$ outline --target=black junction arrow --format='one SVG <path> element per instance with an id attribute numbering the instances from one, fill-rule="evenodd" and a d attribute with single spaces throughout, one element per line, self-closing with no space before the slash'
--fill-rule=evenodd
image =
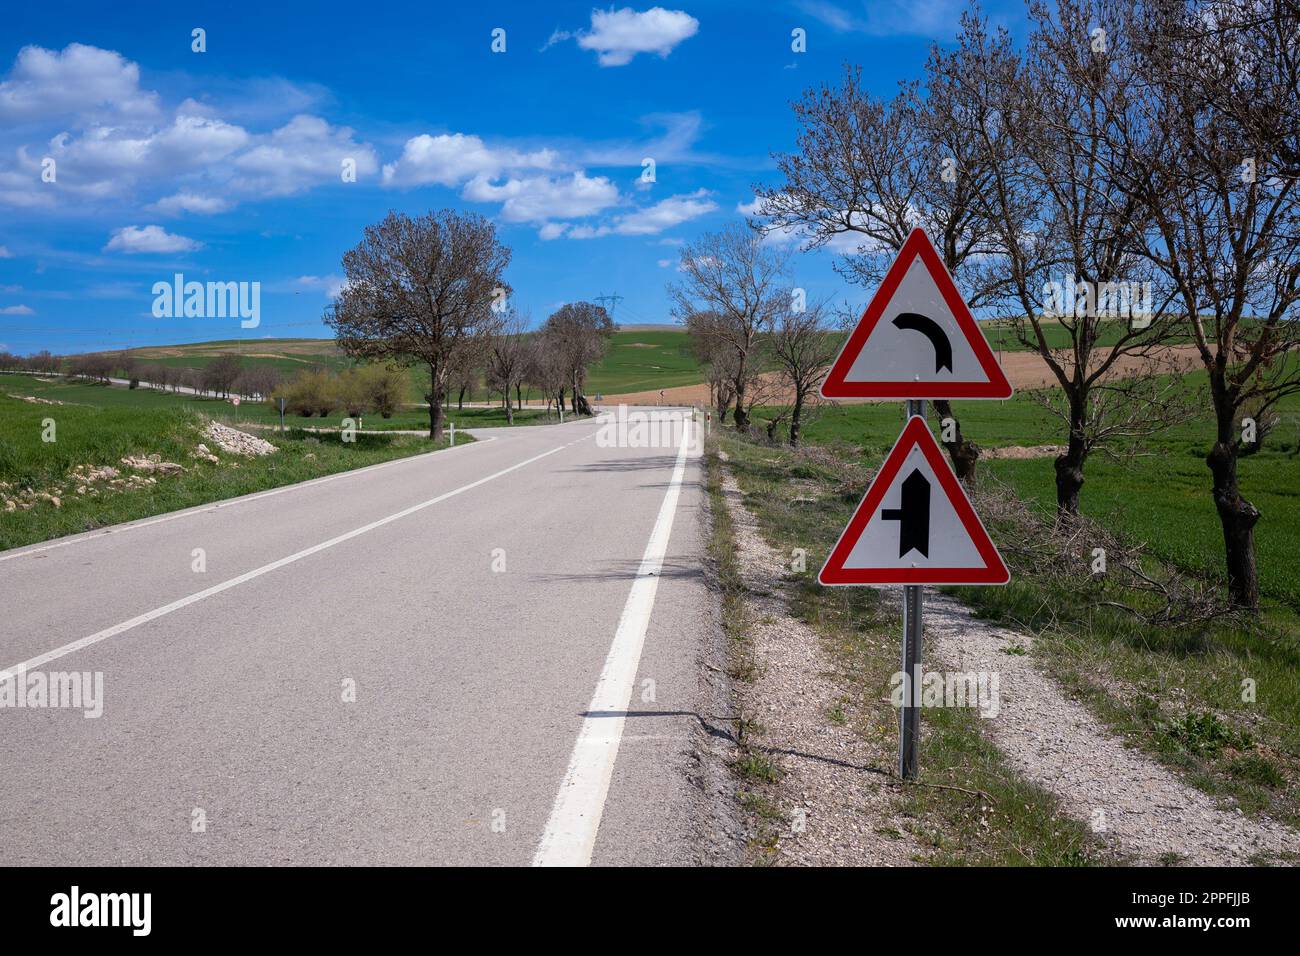
<path id="1" fill-rule="evenodd" d="M 952 346 L 947 334 L 937 322 L 923 314 L 911 312 L 902 312 L 892 320 L 892 324 L 901 330 L 909 330 L 921 332 L 929 339 L 935 351 L 936 359 L 936 373 L 945 368 L 951 373 L 953 369 L 952 364 Z"/>
<path id="2" fill-rule="evenodd" d="M 899 558 L 914 549 L 928 558 L 930 519 L 930 483 L 919 469 L 914 469 L 901 485 L 901 507 L 897 509 L 882 509 L 882 520 L 900 522 Z"/>

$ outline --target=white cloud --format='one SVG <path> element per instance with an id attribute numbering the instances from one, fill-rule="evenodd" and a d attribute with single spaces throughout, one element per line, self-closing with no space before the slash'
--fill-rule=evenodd
<path id="1" fill-rule="evenodd" d="M 567 224 L 559 223 L 545 223 L 538 232 L 540 238 L 546 241 L 554 240 L 562 236 L 568 227 Z"/>
<path id="2" fill-rule="evenodd" d="M 935 0 L 927 4 L 917 4 L 909 0 L 876 0 L 871 4 L 862 4 L 859 13 L 826 0 L 802 0 L 797 5 L 801 11 L 840 33 L 861 33 L 873 36 L 922 35 L 935 37 L 952 35 L 964 4 L 961 0 Z"/>
<path id="3" fill-rule="evenodd" d="M 335 127 L 317 116 L 300 113 L 279 128 L 259 134 L 222 118 L 219 112 L 264 119 L 324 97 L 319 87 L 300 87 L 275 77 L 238 82 L 222 108 L 186 98 L 168 119 L 162 117 L 157 93 L 139 89 L 139 67 L 113 51 L 75 44 L 58 53 L 36 47 L 24 48 L 0 88 L 0 121 L 38 119 L 57 132 L 43 145 L 17 147 L 18 162 L 0 173 L 0 204 L 31 207 L 53 205 L 57 197 L 78 201 L 130 196 L 138 189 L 186 176 L 185 185 L 169 184 L 171 194 L 149 208 L 166 214 L 220 212 L 241 198 L 289 195 L 318 185 L 340 182 L 345 158 L 355 161 L 358 180 L 379 174 L 379 157 L 371 145 L 355 140 L 352 129 Z M 42 184 L 40 164 L 45 155 L 57 161 L 57 184 Z M 55 126 L 69 114 L 75 117 L 67 127 Z"/>
<path id="4" fill-rule="evenodd" d="M 34 314 L 34 310 L 27 306 L 22 304 L 0 308 L 0 314 L 9 315 L 30 315 Z"/>
<path id="5" fill-rule="evenodd" d="M 304 287 L 323 291 L 328 298 L 336 299 L 347 286 L 347 280 L 341 276 L 333 275 L 322 276 L 306 275 L 298 278 L 296 284 Z"/>
<path id="6" fill-rule="evenodd" d="M 0 259 L 4 259 L 13 258 L 13 254 L 8 250 L 6 246 L 0 244 Z"/>
<path id="7" fill-rule="evenodd" d="M 656 234 L 687 221 L 717 210 L 717 204 L 707 198 L 708 192 L 702 188 L 693 193 L 673 196 L 654 204 L 616 218 L 612 224 L 596 226 L 576 225 L 568 229 L 566 234 L 573 239 L 589 239 L 612 235 L 624 235 L 628 236 Z"/>
<path id="8" fill-rule="evenodd" d="M 653 205 L 621 217 L 613 228 L 616 233 L 627 235 L 655 234 L 716 210 L 718 205 L 707 198 L 707 190 L 700 189 L 691 194 L 672 196 Z"/>
<path id="9" fill-rule="evenodd" d="M 584 49 L 597 52 L 599 65 L 609 67 L 627 65 L 638 53 L 654 53 L 666 58 L 678 44 L 697 33 L 700 22 L 683 11 L 671 11 L 657 6 L 643 12 L 638 12 L 629 7 L 616 10 L 593 10 L 591 14 L 591 30 L 576 35 L 578 45 Z"/>
<path id="10" fill-rule="evenodd" d="M 539 176 L 508 180 L 499 186 L 492 183 L 485 177 L 476 177 L 467 184 L 462 194 L 464 198 L 480 202 L 503 201 L 502 215 L 505 220 L 513 222 L 545 222 L 552 219 L 578 218 L 594 214 L 618 202 L 618 188 L 606 177 L 588 177 L 581 170 L 567 176 L 555 177 Z"/>
<path id="11" fill-rule="evenodd" d="M 354 141 L 354 131 L 347 127 L 334 127 L 319 117 L 304 114 L 294 117 L 289 123 L 256 140 L 256 145 L 234 158 L 233 165 L 237 172 L 233 184 L 236 189 L 259 196 L 285 196 L 325 183 L 340 183 L 344 159 L 355 161 L 358 180 L 375 175 L 379 168 L 378 158 L 371 145 Z"/>
<path id="12" fill-rule="evenodd" d="M 48 143 L 48 153 L 57 163 L 60 186 L 78 191 L 105 194 L 120 192 L 133 185 L 136 177 L 161 178 L 202 169 L 225 159 L 249 142 L 250 136 L 244 129 L 211 117 L 178 112 L 170 124 L 161 128 L 90 125 L 77 137 L 62 131 Z"/>
<path id="13" fill-rule="evenodd" d="M 177 215 L 181 213 L 191 213 L 205 215 L 223 212 L 230 208 L 231 203 L 223 198 L 202 195 L 183 190 L 159 200 L 147 208 L 169 215 Z"/>
<path id="14" fill-rule="evenodd" d="M 556 153 L 545 149 L 527 153 L 507 148 L 498 149 L 487 146 L 479 136 L 455 133 L 436 135 L 422 134 L 408 139 L 398 160 L 383 166 L 382 182 L 388 186 L 415 186 L 433 184 L 454 187 L 476 177 L 494 178 L 507 170 L 552 169 L 556 162 Z"/>
<path id="15" fill-rule="evenodd" d="M 73 42 L 58 52 L 35 46 L 26 46 L 20 50 L 8 78 L 0 84 L 0 120 L 18 122 L 74 113 L 107 112 L 119 117 L 148 117 L 157 112 L 157 94 L 139 89 L 139 67 L 115 52 Z"/>
<path id="16" fill-rule="evenodd" d="M 201 248 L 201 243 L 183 236 L 168 233 L 159 225 L 121 227 L 114 231 L 103 251 L 119 251 L 129 254 L 156 253 L 172 253 L 192 251 Z"/>

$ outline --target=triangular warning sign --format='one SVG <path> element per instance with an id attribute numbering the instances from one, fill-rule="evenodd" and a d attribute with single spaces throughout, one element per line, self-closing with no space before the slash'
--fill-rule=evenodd
<path id="1" fill-rule="evenodd" d="M 1011 386 L 940 257 L 923 229 L 913 229 L 820 388 L 824 398 L 929 399 L 1004 399 L 1013 395 Z"/>
<path id="2" fill-rule="evenodd" d="M 914 416 L 909 420 L 819 574 L 822 585 L 948 584 L 1003 585 L 1009 581 L 1010 573 L 922 417 Z"/>

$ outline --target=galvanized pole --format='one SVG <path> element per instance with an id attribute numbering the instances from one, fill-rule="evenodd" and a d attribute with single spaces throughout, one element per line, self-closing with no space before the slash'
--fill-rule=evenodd
<path id="1" fill-rule="evenodd" d="M 922 631 L 922 587 L 918 585 L 904 585 L 902 661 L 905 694 L 900 717 L 900 740 L 899 773 L 903 779 L 913 779 L 917 776 L 920 730 Z M 907 417 L 926 416 L 926 401 L 909 401 L 907 403 Z"/>

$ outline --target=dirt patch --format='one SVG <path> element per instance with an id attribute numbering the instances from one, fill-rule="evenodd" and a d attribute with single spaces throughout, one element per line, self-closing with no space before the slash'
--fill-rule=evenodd
<path id="1" fill-rule="evenodd" d="M 1048 444 L 1035 446 L 1010 446 L 982 449 L 981 457 L 985 459 L 1001 459 L 1024 460 L 1058 456 L 1065 451 L 1065 446 Z"/>

